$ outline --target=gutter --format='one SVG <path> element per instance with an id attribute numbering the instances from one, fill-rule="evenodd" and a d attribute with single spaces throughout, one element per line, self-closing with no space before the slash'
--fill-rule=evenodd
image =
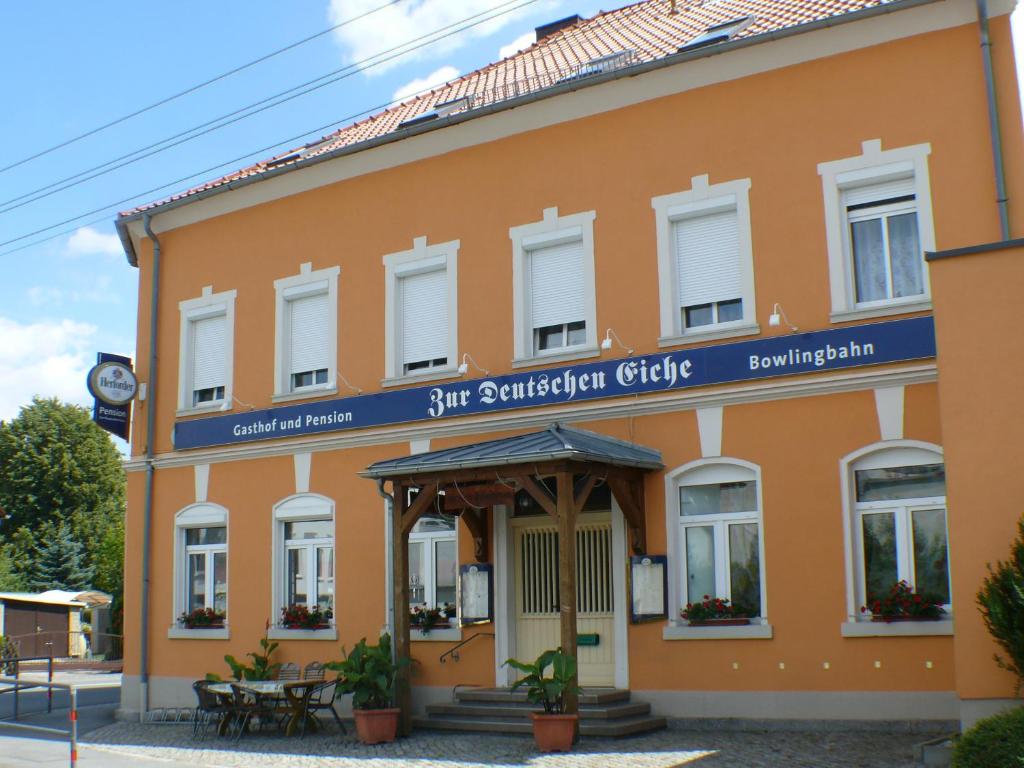
<path id="1" fill-rule="evenodd" d="M 993 69 L 987 0 L 976 0 L 980 42 L 985 80 L 985 84 L 990 132 L 990 140 L 994 166 L 996 201 L 1000 222 L 1001 240 L 1006 241 L 1010 239 L 1010 227 L 1001 135 L 999 121 L 998 106 Z"/>
<path id="2" fill-rule="evenodd" d="M 674 54 L 625 68 L 554 86 L 483 107 L 418 124 L 287 165 L 273 168 L 183 197 L 156 205 L 149 209 L 115 219 L 115 226 L 131 266 L 138 266 L 136 253 L 127 228 L 129 224 L 151 215 L 162 213 L 255 183 L 270 180 L 280 175 L 396 142 L 408 138 L 565 94 L 688 62 L 726 53 L 767 42 L 781 40 L 805 33 L 855 22 L 946 0 L 894 0 L 888 3 L 788 27 L 745 38 Z"/>
<path id="3" fill-rule="evenodd" d="M 144 721 L 149 701 L 149 606 L 151 555 L 151 535 L 155 472 L 154 460 L 155 450 L 153 437 L 155 421 L 157 382 L 157 327 L 159 292 L 159 271 L 161 248 L 159 240 L 151 227 L 151 216 L 147 213 L 143 219 L 145 231 L 153 244 L 153 259 L 151 283 L 150 327 L 148 376 L 149 382 L 147 398 L 145 460 L 146 466 L 145 500 L 144 505 L 140 618 L 140 722 Z"/>

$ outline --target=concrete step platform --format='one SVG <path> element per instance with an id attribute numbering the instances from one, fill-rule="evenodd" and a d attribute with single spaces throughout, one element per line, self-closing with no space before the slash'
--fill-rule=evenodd
<path id="1" fill-rule="evenodd" d="M 460 701 L 518 702 L 527 703 L 527 695 L 524 688 L 513 692 L 506 688 L 458 688 L 455 693 L 455 698 Z M 579 697 L 580 705 L 605 704 L 621 701 L 628 701 L 630 697 L 630 690 L 618 689 L 610 688 L 584 688 Z"/>
<path id="2" fill-rule="evenodd" d="M 527 719 L 508 717 L 497 717 L 485 718 L 437 715 L 413 718 L 413 728 L 473 732 L 500 733 L 517 733 L 528 734 L 532 733 L 532 722 Z M 664 729 L 667 725 L 664 717 L 642 716 L 610 720 L 580 720 L 580 732 L 582 736 L 609 737 L 622 737 Z"/>
<path id="3" fill-rule="evenodd" d="M 471 702 L 453 702 L 428 705 L 426 710 L 428 714 L 474 717 L 504 717 L 521 718 L 530 712 L 543 712 L 543 707 L 527 703 Z M 581 705 L 579 713 L 581 720 L 608 719 L 643 716 L 650 715 L 650 704 L 626 701 L 602 705 Z"/>

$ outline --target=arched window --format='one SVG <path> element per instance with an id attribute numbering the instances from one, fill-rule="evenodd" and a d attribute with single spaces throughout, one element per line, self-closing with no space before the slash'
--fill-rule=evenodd
<path id="1" fill-rule="evenodd" d="M 223 506 L 207 503 L 199 503 L 185 507 L 175 515 L 175 623 L 180 623 L 179 616 L 203 609 L 211 608 L 226 619 L 228 604 L 228 567 L 227 511 Z"/>
<path id="2" fill-rule="evenodd" d="M 861 450 L 843 460 L 844 499 L 848 514 L 848 572 L 852 581 L 850 615 L 855 619 L 874 596 L 883 597 L 897 581 L 906 581 L 918 591 L 937 595 L 949 610 L 950 598 L 946 512 L 945 470 L 941 448 L 926 443 L 901 441 L 895 445 L 891 442 Z"/>
<path id="3" fill-rule="evenodd" d="M 279 502 L 274 508 L 274 576 L 275 620 L 281 619 L 281 608 L 302 605 L 310 609 L 317 608 L 329 613 L 333 625 L 335 586 L 335 525 L 333 500 L 316 494 L 298 494 Z"/>
<path id="4" fill-rule="evenodd" d="M 754 617 L 764 617 L 765 609 L 760 473 L 756 465 L 733 459 L 698 460 L 679 468 L 669 476 L 670 507 L 675 518 L 674 549 L 679 565 L 676 593 L 679 606 L 701 601 L 707 596 L 729 599 L 733 605 L 744 608 Z"/>

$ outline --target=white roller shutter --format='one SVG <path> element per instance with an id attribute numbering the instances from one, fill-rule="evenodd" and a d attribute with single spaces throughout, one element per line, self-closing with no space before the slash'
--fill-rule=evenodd
<path id="1" fill-rule="evenodd" d="M 914 195 L 916 190 L 913 176 L 844 190 L 843 201 L 846 206 L 852 206 Z"/>
<path id="2" fill-rule="evenodd" d="M 288 300 L 290 345 L 290 374 L 319 370 L 328 368 L 329 320 L 329 298 L 327 293 Z"/>
<path id="3" fill-rule="evenodd" d="M 193 391 L 226 386 L 226 370 L 227 358 L 226 339 L 227 321 L 224 314 L 192 321 L 192 365 Z"/>
<path id="4" fill-rule="evenodd" d="M 705 304 L 742 298 L 737 212 L 733 209 L 702 216 L 678 220 L 673 223 L 679 296 L 681 307 Z"/>
<path id="5" fill-rule="evenodd" d="M 530 273 L 530 296 L 532 328 L 586 321 L 586 305 L 584 291 L 583 246 L 582 241 L 573 242 L 532 249 L 529 253 Z"/>
<path id="6" fill-rule="evenodd" d="M 402 362 L 406 364 L 448 357 L 448 310 L 447 275 L 445 270 L 441 269 L 400 278 L 401 310 L 401 336 Z"/>

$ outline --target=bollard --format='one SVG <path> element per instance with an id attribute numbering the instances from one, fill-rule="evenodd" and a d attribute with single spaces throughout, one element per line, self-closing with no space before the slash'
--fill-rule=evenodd
<path id="1" fill-rule="evenodd" d="M 53 683 L 53 665 L 52 644 L 50 650 L 50 654 L 48 660 L 48 683 Z M 53 696 L 53 687 L 49 686 L 47 690 L 48 701 L 47 702 L 47 712 L 52 714 Z"/>
<path id="2" fill-rule="evenodd" d="M 70 767 L 75 768 L 77 764 L 77 701 L 77 692 L 73 686 L 70 690 Z"/>

